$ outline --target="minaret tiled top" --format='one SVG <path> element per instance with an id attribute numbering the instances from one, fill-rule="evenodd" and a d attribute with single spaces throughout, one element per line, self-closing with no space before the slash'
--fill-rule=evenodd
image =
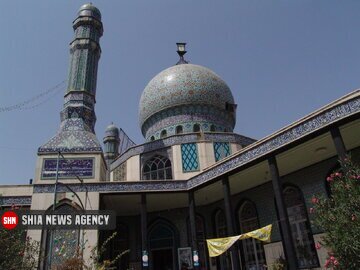
<path id="1" fill-rule="evenodd" d="M 70 63 L 68 79 L 68 86 L 64 98 L 64 109 L 60 112 L 61 120 L 61 124 L 59 132 L 47 143 L 39 148 L 39 152 L 55 152 L 59 150 L 63 152 L 97 152 L 102 151 L 101 146 L 95 135 L 95 127 L 96 117 L 94 108 L 96 100 L 96 90 L 98 63 L 101 53 L 101 48 L 99 42 L 103 32 L 103 26 L 101 20 L 101 13 L 96 7 L 91 4 L 86 4 L 80 7 L 77 18 L 73 22 L 73 27 L 75 34 L 74 40 L 70 43 Z"/>
<path id="2" fill-rule="evenodd" d="M 94 95 L 96 94 L 96 84 L 98 60 L 99 60 L 101 52 L 99 41 L 103 33 L 103 26 L 101 20 L 101 15 L 99 10 L 91 4 L 85 4 L 79 9 L 78 16 L 74 21 L 73 26 L 75 34 L 74 40 L 70 44 L 70 66 L 68 80 L 68 87 L 67 92 L 76 91 L 84 91 Z"/>

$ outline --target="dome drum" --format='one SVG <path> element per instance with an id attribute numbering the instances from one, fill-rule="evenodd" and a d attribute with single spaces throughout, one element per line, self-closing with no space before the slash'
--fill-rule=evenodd
<path id="1" fill-rule="evenodd" d="M 162 131 L 166 129 L 167 136 L 179 134 L 178 133 L 175 128 L 180 127 L 181 133 L 198 132 L 193 128 L 196 124 L 200 125 L 200 130 L 204 132 L 232 132 L 235 124 L 235 118 L 224 110 L 220 110 L 217 108 L 211 107 L 207 105 L 188 105 L 174 108 L 170 108 L 152 116 L 144 123 L 142 131 L 146 140 L 150 140 L 153 135 L 155 139 L 159 139 Z"/>

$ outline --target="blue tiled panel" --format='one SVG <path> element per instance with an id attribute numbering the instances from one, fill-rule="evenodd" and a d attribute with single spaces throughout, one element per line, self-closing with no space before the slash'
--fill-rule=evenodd
<path id="1" fill-rule="evenodd" d="M 199 170 L 199 163 L 198 158 L 197 147 L 195 143 L 189 143 L 185 144 L 182 144 L 181 147 L 182 161 L 183 171 L 186 172 L 192 171 Z"/>
<path id="2" fill-rule="evenodd" d="M 72 159 L 65 159 L 67 160 L 59 159 L 59 178 L 72 178 L 76 176 L 85 178 L 89 178 L 93 177 L 93 173 L 94 167 L 93 169 L 94 159 L 90 158 L 79 159 L 76 158 Z M 50 159 L 44 159 L 42 170 L 41 179 L 55 179 L 56 175 L 56 171 L 57 159 L 52 158 Z"/>
<path id="3" fill-rule="evenodd" d="M 213 146 L 214 146 L 215 161 L 218 161 L 230 155 L 231 153 L 230 148 L 230 144 L 226 142 L 214 142 Z"/>

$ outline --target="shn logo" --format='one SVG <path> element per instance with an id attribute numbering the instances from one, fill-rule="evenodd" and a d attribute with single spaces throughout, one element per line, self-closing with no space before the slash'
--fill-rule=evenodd
<path id="1" fill-rule="evenodd" d="M 18 216 L 15 212 L 11 211 L 7 211 L 2 215 L 1 220 L 2 226 L 6 229 L 10 230 L 15 228 L 17 226 L 18 222 Z"/>

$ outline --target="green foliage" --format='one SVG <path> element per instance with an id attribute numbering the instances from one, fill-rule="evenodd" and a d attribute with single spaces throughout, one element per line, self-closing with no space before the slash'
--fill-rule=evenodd
<path id="1" fill-rule="evenodd" d="M 0 246 L 3 252 L 0 252 L 0 269 L 16 270 L 19 269 L 26 270 L 30 270 L 37 269 L 37 257 L 39 253 L 40 249 L 40 243 L 26 236 L 26 231 L 17 229 L 10 230 L 0 229 Z"/>
<path id="2" fill-rule="evenodd" d="M 273 264 L 272 264 L 270 269 L 273 270 L 286 270 L 287 268 L 287 263 L 285 259 L 281 256 L 275 260 Z"/>
<path id="3" fill-rule="evenodd" d="M 352 162 L 348 157 L 341 162 L 341 170 L 332 174 L 327 178 L 331 190 L 331 194 L 328 198 L 324 196 L 314 196 L 312 199 L 313 207 L 309 209 L 314 218 L 314 224 L 323 230 L 326 234 L 322 239 L 321 243 L 316 243 L 317 250 L 323 245 L 329 252 L 325 267 L 335 269 L 357 270 L 360 269 L 360 167 Z"/>
<path id="4" fill-rule="evenodd" d="M 117 234 L 115 231 L 111 236 L 107 238 L 101 246 L 92 248 L 91 251 L 90 261 L 86 262 L 83 260 L 82 251 L 79 250 L 74 256 L 64 261 L 62 265 L 56 267 L 56 270 L 105 270 L 112 269 L 116 262 L 122 258 L 122 256 L 130 252 L 130 250 L 126 250 L 120 253 L 112 260 L 101 260 L 102 256 L 106 250 L 106 247 L 109 243 Z"/>

